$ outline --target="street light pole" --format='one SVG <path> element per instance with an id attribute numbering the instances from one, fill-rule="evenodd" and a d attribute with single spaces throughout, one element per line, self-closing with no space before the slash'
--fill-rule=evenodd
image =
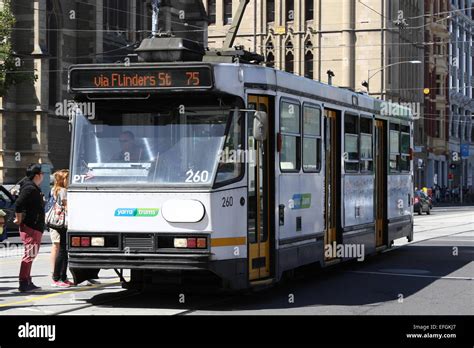
<path id="1" fill-rule="evenodd" d="M 408 63 L 411 64 L 420 64 L 423 62 L 416 60 L 412 60 L 410 61 L 406 61 L 390 64 L 381 68 L 373 69 L 368 70 L 368 77 L 366 85 L 362 84 L 365 86 L 366 86 L 368 95 L 370 95 L 370 79 L 374 77 L 375 75 L 381 71 L 385 70 L 387 68 L 394 66 Z M 372 71 L 374 71 L 376 72 L 371 75 L 370 75 Z"/>

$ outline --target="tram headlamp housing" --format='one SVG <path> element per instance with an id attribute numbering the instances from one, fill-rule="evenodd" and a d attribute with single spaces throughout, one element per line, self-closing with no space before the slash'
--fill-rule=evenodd
<path id="1" fill-rule="evenodd" d="M 174 238 L 174 247 L 177 248 L 187 248 L 187 239 L 185 238 Z"/>
<path id="2" fill-rule="evenodd" d="M 101 247 L 105 246 L 105 238 L 103 237 L 92 237 L 91 240 L 91 246 L 97 247 Z"/>
<path id="3" fill-rule="evenodd" d="M 72 237 L 71 240 L 71 246 L 74 247 L 80 247 L 81 245 L 81 238 L 79 237 Z"/>
<path id="4" fill-rule="evenodd" d="M 81 237 L 81 247 L 89 247 L 90 245 L 90 237 Z"/>

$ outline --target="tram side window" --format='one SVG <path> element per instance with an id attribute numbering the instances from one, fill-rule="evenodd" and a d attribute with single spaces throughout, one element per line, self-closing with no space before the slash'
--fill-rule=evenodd
<path id="1" fill-rule="evenodd" d="M 308 106 L 304 106 L 303 111 L 303 172 L 319 172 L 321 167 L 321 109 L 316 107 Z"/>
<path id="2" fill-rule="evenodd" d="M 398 172 L 400 169 L 400 135 L 399 130 L 400 128 L 398 124 L 395 124 L 391 123 L 390 126 L 390 171 L 393 172 Z"/>
<path id="3" fill-rule="evenodd" d="M 361 171 L 366 173 L 373 171 L 373 143 L 372 141 L 373 137 L 373 133 L 372 120 L 368 118 L 360 117 L 360 147 Z"/>
<path id="4" fill-rule="evenodd" d="M 410 170 L 410 130 L 409 126 L 405 125 L 401 125 L 400 130 L 401 131 L 400 136 L 400 170 L 403 172 L 409 172 Z"/>
<path id="5" fill-rule="evenodd" d="M 280 154 L 280 168 L 282 172 L 298 172 L 300 169 L 300 141 L 301 136 L 300 131 L 300 108 L 299 104 L 283 101 L 280 108 L 280 127 L 282 142 L 282 146 Z"/>
<path id="6" fill-rule="evenodd" d="M 356 115 L 346 114 L 344 124 L 344 135 L 345 169 L 346 172 L 359 172 L 359 131 L 358 116 Z"/>

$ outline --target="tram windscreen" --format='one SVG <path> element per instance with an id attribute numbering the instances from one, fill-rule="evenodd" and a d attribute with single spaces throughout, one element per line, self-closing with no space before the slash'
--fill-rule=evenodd
<path id="1" fill-rule="evenodd" d="M 73 155 L 71 180 L 73 185 L 98 186 L 122 186 L 145 185 L 183 186 L 210 186 L 215 182 L 224 182 L 240 176 L 241 164 L 229 165 L 220 165 L 220 159 L 225 148 L 236 150 L 241 147 L 241 113 L 234 110 L 211 107 L 186 107 L 186 110 L 175 109 L 155 112 L 102 111 L 92 120 L 81 114 L 75 116 Z"/>

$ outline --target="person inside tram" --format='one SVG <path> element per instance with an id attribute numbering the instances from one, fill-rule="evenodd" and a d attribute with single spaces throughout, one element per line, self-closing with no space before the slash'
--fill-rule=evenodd
<path id="1" fill-rule="evenodd" d="M 119 137 L 120 148 L 121 148 L 120 152 L 115 155 L 112 159 L 113 161 L 126 162 L 138 163 L 143 159 L 144 155 L 144 148 L 136 144 L 135 137 L 134 133 L 130 131 L 123 131 Z"/>

